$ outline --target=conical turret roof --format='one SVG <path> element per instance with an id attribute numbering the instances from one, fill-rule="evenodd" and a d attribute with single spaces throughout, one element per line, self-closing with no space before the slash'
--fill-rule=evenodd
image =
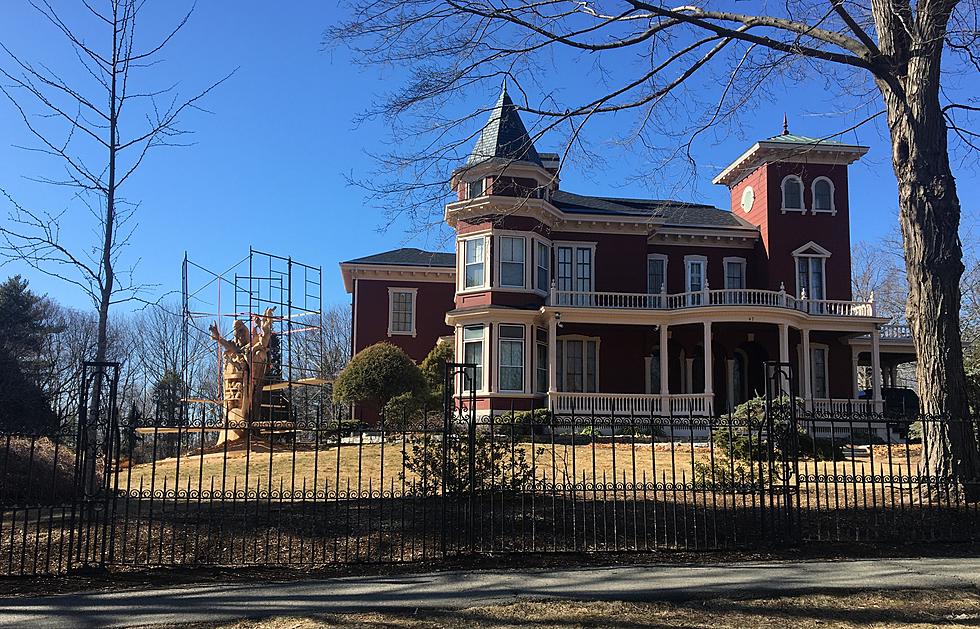
<path id="1" fill-rule="evenodd" d="M 500 159 L 532 163 L 542 167 L 542 162 L 520 117 L 516 106 L 508 95 L 505 82 L 499 97 L 492 110 L 488 121 L 481 133 L 465 165 L 470 166 L 493 159 Z"/>

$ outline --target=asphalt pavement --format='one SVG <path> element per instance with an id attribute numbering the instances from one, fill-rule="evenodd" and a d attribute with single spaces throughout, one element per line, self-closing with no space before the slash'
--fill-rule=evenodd
<path id="1" fill-rule="evenodd" d="M 187 585 L 146 590 L 62 594 L 32 598 L 0 598 L 0 627 L 115 627 L 152 624 L 209 623 L 256 617 L 436 608 L 449 609 L 536 599 L 651 601 L 780 596 L 819 592 L 846 593 L 867 590 L 977 588 L 980 583 L 980 558 L 903 558 L 891 559 L 776 561 L 685 565 L 663 564 L 528 570 L 511 569 L 437 572 L 383 576 L 358 576 L 284 582 Z"/>

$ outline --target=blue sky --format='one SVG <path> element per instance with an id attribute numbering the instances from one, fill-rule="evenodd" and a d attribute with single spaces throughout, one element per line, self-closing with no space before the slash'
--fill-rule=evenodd
<path id="1" fill-rule="evenodd" d="M 190 22 L 170 46 L 152 79 L 156 85 L 178 80 L 181 93 L 189 94 L 238 67 L 238 72 L 205 101 L 209 112 L 187 115 L 184 126 L 194 131 L 193 146 L 156 151 L 127 186 L 126 197 L 142 203 L 127 262 L 137 262 L 140 281 L 159 285 L 157 292 L 180 290 L 180 261 L 185 250 L 197 261 L 217 270 L 244 256 L 249 245 L 324 267 L 324 302 L 346 302 L 337 262 L 398 246 L 446 247 L 445 231 L 409 239 L 402 224 L 378 234 L 383 217 L 361 189 L 347 185 L 345 175 L 362 176 L 376 166 L 368 153 L 384 150 L 389 137 L 381 121 L 354 124 L 354 119 L 400 78 L 399 69 L 365 69 L 351 63 L 345 50 L 323 50 L 322 33 L 341 10 L 332 2 L 276 3 L 252 1 L 210 0 L 199 4 Z M 618 131 L 616 118 L 600 119 L 589 136 L 606 161 L 586 168 L 577 162 L 563 173 L 562 186 L 570 191 L 626 196 L 670 196 L 728 206 L 727 189 L 710 185 L 710 178 L 754 141 L 780 132 L 783 112 L 788 113 L 792 132 L 820 137 L 847 125 L 819 114 L 834 108 L 831 95 L 821 90 L 786 90 L 774 85 L 778 99 L 749 115 L 738 137 L 707 137 L 695 146 L 699 177 L 681 187 L 664 184 L 671 176 L 643 177 L 644 160 L 601 142 Z M 91 241 L 78 207 L 69 205 L 65 191 L 31 182 L 25 178 L 54 173 L 54 162 L 13 147 L 30 141 L 17 114 L 7 101 L 0 101 L 0 183 L 28 208 L 70 208 L 64 231 L 70 243 Z M 844 137 L 871 146 L 869 156 L 851 168 L 852 235 L 855 240 L 877 238 L 895 225 L 896 195 L 882 124 Z M 24 0 L 6 0 L 0 10 L 0 41 L 26 59 L 47 62 L 72 77 L 77 70 L 61 41 Z M 84 296 L 74 288 L 16 265 L 7 265 L 5 273 L 22 272 L 37 289 L 67 304 L 87 308 Z M 143 22 L 149 40 L 178 14 L 165 3 L 149 3 L 156 12 Z M 965 214 L 978 191 L 973 171 L 964 167 L 958 173 Z M 457 105 L 461 110 L 488 106 L 496 97 L 497 85 L 488 85 Z M 538 150 L 553 149 L 544 139 Z"/>

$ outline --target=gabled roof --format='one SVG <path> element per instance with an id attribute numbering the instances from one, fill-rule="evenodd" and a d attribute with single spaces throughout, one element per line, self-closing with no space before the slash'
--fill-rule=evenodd
<path id="1" fill-rule="evenodd" d="M 414 266 L 419 267 L 442 267 L 455 268 L 455 253 L 431 252 L 415 248 L 401 248 L 398 249 L 371 255 L 346 261 L 340 264 L 363 265 Z"/>
<path id="2" fill-rule="evenodd" d="M 465 165 L 472 166 L 493 159 L 526 162 L 542 167 L 542 161 L 534 146 L 515 105 L 507 92 L 505 83 L 498 99 L 492 110 L 487 123 L 484 127 Z"/>
<path id="3" fill-rule="evenodd" d="M 709 205 L 670 200 L 621 198 L 611 197 L 585 196 L 558 190 L 552 193 L 550 202 L 562 211 L 569 214 L 579 214 L 646 217 L 653 219 L 658 223 L 673 226 L 700 226 L 745 228 L 749 226 L 729 211 Z"/>

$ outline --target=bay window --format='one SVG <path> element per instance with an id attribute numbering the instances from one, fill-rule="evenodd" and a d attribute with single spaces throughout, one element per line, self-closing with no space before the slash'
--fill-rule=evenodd
<path id="1" fill-rule="evenodd" d="M 481 325 L 475 326 L 465 326 L 463 329 L 463 363 L 476 365 L 474 382 L 464 382 L 464 391 L 483 390 L 483 381 L 484 347 L 485 328 Z"/>
<path id="2" fill-rule="evenodd" d="M 547 244 L 540 242 L 535 242 L 536 260 L 536 281 L 538 290 L 546 292 L 550 291 L 550 251 Z"/>
<path id="3" fill-rule="evenodd" d="M 500 236 L 499 241 L 499 261 L 500 287 L 525 288 L 525 237 Z"/>
<path id="4" fill-rule="evenodd" d="M 469 239 L 463 241 L 464 257 L 464 279 L 463 288 L 465 289 L 485 286 L 485 256 L 486 252 L 485 243 L 483 236 Z"/>
<path id="5" fill-rule="evenodd" d="M 499 338 L 498 381 L 497 390 L 504 392 L 524 392 L 524 326 L 518 325 L 500 325 L 498 331 Z"/>

